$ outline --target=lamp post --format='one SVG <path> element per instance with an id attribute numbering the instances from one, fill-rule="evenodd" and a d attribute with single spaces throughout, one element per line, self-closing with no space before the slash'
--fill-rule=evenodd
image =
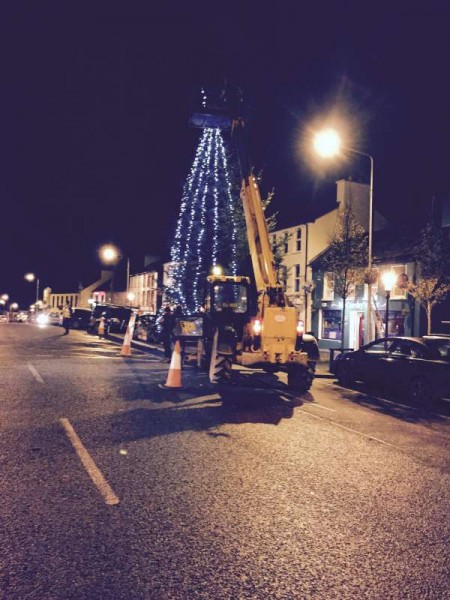
<path id="1" fill-rule="evenodd" d="M 24 279 L 30 282 L 36 281 L 36 303 L 38 303 L 39 299 L 39 278 L 33 273 L 28 273 L 24 275 Z"/>
<path id="2" fill-rule="evenodd" d="M 387 343 L 388 334 L 389 316 L 389 306 L 390 294 L 393 287 L 396 279 L 396 275 L 391 271 L 386 271 L 382 276 L 382 281 L 384 285 L 386 296 L 385 319 L 385 347 Z"/>
<path id="3" fill-rule="evenodd" d="M 316 134 L 314 140 L 314 148 L 319 155 L 325 158 L 330 158 L 337 155 L 341 150 L 363 156 L 370 160 L 369 206 L 368 241 L 368 261 L 367 304 L 365 320 L 366 324 L 364 331 L 364 343 L 367 344 L 372 340 L 372 284 L 371 280 L 372 268 L 372 261 L 373 215 L 373 199 L 374 177 L 374 160 L 371 155 L 349 147 L 342 146 L 339 134 L 333 129 L 327 129 Z"/>
<path id="4" fill-rule="evenodd" d="M 100 250 L 100 255 L 103 261 L 110 263 L 114 263 L 124 258 L 126 259 L 126 290 L 127 294 L 129 293 L 130 273 L 130 259 L 127 255 L 120 254 L 119 250 L 113 245 L 105 245 Z"/>

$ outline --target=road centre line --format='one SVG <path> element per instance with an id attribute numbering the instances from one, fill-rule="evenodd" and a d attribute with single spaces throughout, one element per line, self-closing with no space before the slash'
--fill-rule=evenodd
<path id="1" fill-rule="evenodd" d="M 308 415 L 313 418 L 318 419 L 342 429 L 356 434 L 371 440 L 376 441 L 380 443 L 399 450 L 403 449 L 399 446 L 394 445 L 379 438 L 372 436 L 342 425 L 333 421 L 324 418 L 309 412 L 303 409 L 299 408 L 298 410 Z"/>
<path id="2" fill-rule="evenodd" d="M 83 465 L 88 473 L 91 479 L 101 494 L 108 505 L 117 505 L 120 501 L 108 483 L 81 441 L 70 422 L 67 418 L 60 418 L 59 420 Z"/>
<path id="3" fill-rule="evenodd" d="M 27 363 L 27 366 L 30 371 L 33 375 L 36 380 L 40 383 L 44 384 L 44 381 L 36 369 L 31 363 Z"/>

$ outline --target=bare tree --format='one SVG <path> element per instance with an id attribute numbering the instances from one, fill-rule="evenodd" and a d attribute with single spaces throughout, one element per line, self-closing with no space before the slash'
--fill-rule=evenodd
<path id="1" fill-rule="evenodd" d="M 427 334 L 431 334 L 431 320 L 434 307 L 445 299 L 450 292 L 450 244 L 448 235 L 443 229 L 433 224 L 427 224 L 425 228 L 421 231 L 415 252 L 415 257 L 417 269 L 417 281 L 408 285 L 408 292 L 424 307 L 427 317 Z"/>
<path id="2" fill-rule="evenodd" d="M 364 270 L 367 264 L 368 243 L 364 229 L 356 221 L 353 207 L 349 204 L 340 209 L 334 234 L 331 238 L 329 247 L 325 253 L 320 266 L 328 276 L 333 285 L 335 294 L 341 297 L 343 302 L 341 337 L 341 350 L 344 344 L 346 306 L 348 297 L 354 292 L 357 284 L 364 283 Z"/>

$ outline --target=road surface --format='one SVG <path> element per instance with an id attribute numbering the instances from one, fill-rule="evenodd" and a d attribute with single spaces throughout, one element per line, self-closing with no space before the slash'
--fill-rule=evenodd
<path id="1" fill-rule="evenodd" d="M 236 385 L 224 390 L 211 387 L 204 374 L 190 367 L 183 370 L 183 390 L 163 390 L 158 385 L 166 381 L 168 365 L 159 361 L 160 355 L 134 352 L 131 358 L 121 358 L 119 346 L 78 331 L 62 337 L 60 327 L 40 328 L 27 324 L 0 324 L 0 459 L 1 463 L 0 596 L 3 600 L 183 599 L 449 599 L 450 487 L 450 424 L 448 404 L 443 403 L 425 412 L 356 390 L 343 390 L 324 372 L 316 379 L 310 393 L 295 398 L 278 378 L 246 370 L 236 372 Z"/>

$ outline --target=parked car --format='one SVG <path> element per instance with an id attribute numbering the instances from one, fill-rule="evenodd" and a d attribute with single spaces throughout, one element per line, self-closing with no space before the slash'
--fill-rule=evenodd
<path id="1" fill-rule="evenodd" d="M 162 333 L 160 323 L 160 318 L 156 315 L 144 314 L 138 316 L 136 321 L 133 338 L 136 339 L 151 343 L 161 343 L 161 337 Z"/>
<path id="2" fill-rule="evenodd" d="M 62 323 L 62 314 L 58 311 L 53 311 L 48 313 L 48 320 L 49 324 L 56 325 L 61 325 Z"/>
<path id="3" fill-rule="evenodd" d="M 379 339 L 353 352 L 345 352 L 337 356 L 333 365 L 333 370 L 340 384 L 347 386 L 357 381 L 385 388 L 399 396 L 403 396 L 417 403 L 426 404 L 435 399 L 446 397 L 450 397 L 450 337 L 434 335 L 419 337 L 395 337 L 384 339 Z"/>
<path id="4" fill-rule="evenodd" d="M 132 313 L 131 309 L 126 307 L 115 305 L 96 305 L 91 313 L 87 330 L 88 332 L 97 334 L 99 326 L 100 320 L 103 316 L 105 325 L 105 330 L 107 333 L 114 332 L 124 333 L 128 325 L 129 319 Z"/>
<path id="5" fill-rule="evenodd" d="M 23 323 L 28 321 L 28 312 L 24 311 L 19 311 L 16 316 L 16 322 L 18 322 Z"/>
<path id="6" fill-rule="evenodd" d="M 86 329 L 88 328 L 92 311 L 90 309 L 74 308 L 71 321 L 73 329 Z"/>
<path id="7" fill-rule="evenodd" d="M 3 322 L 8 322 L 8 316 L 4 314 L 0 314 L 0 323 Z"/>

